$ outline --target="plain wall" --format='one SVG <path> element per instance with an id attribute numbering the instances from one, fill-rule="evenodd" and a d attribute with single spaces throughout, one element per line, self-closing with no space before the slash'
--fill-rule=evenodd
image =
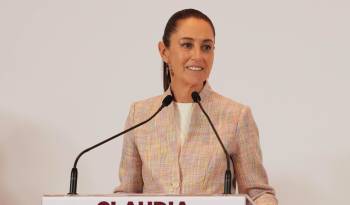
<path id="1" fill-rule="evenodd" d="M 39 204 L 43 194 L 64 194 L 68 192 L 70 171 L 76 156 L 81 150 L 121 131 L 132 102 L 162 93 L 161 62 L 156 45 L 161 38 L 167 20 L 175 12 L 184 8 L 196 8 L 204 12 L 213 20 L 217 32 L 214 67 L 209 80 L 214 90 L 251 107 L 260 131 L 261 146 L 271 185 L 276 189 L 280 204 L 286 205 L 305 204 L 346 204 L 350 179 L 349 103 L 350 51 L 350 2 L 346 0 L 242 1 L 93 1 L 62 0 L 58 1 L 30 0 L 0 0 L 0 203 L 8 205 Z M 122 137 L 83 156 L 78 164 L 79 172 L 78 193 L 83 194 L 111 193 L 119 181 L 117 177 L 122 145 Z"/>

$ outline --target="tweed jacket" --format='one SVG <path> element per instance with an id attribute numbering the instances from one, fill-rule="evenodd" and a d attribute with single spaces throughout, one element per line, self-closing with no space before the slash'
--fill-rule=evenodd
<path id="1" fill-rule="evenodd" d="M 226 168 L 226 157 L 208 121 L 198 105 L 194 105 L 188 134 L 182 147 L 180 145 L 179 115 L 176 104 L 172 103 L 166 107 L 153 119 L 146 124 L 126 134 L 123 141 L 123 148 L 119 174 L 121 184 L 116 188 L 115 192 L 150 193 L 183 194 L 218 194 L 223 193 L 224 183 L 224 176 Z M 210 117 L 224 145 L 235 161 L 231 169 L 237 181 L 239 193 L 248 194 L 258 205 L 277 205 L 274 189 L 268 183 L 267 175 L 262 164 L 262 157 L 259 142 L 258 130 L 249 107 L 222 96 L 211 89 L 207 82 L 200 93 L 202 105 Z M 126 123 L 127 128 L 150 117 L 160 106 L 164 97 L 171 93 L 169 88 L 164 94 L 141 101 L 132 104 Z M 235 186 L 232 186 L 233 191 Z"/>

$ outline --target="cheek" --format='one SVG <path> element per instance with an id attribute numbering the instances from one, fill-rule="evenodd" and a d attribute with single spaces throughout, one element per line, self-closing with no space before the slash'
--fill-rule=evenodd
<path id="1" fill-rule="evenodd" d="M 171 64 L 173 65 L 174 69 L 182 69 L 186 63 L 189 59 L 188 55 L 185 55 L 187 54 L 182 52 L 178 52 L 174 54 L 173 53 L 171 60 Z"/>
<path id="2" fill-rule="evenodd" d="M 189 59 L 189 55 L 185 52 L 178 52 L 177 55 L 178 64 L 182 65 L 186 63 L 186 61 L 190 60 Z"/>
<path id="3" fill-rule="evenodd" d="M 213 62 L 214 56 L 213 52 L 212 54 L 208 54 L 207 59 L 206 57 L 208 65 L 209 66 L 211 66 Z"/>
<path id="4" fill-rule="evenodd" d="M 210 74 L 212 69 L 214 57 L 214 55 L 210 55 L 206 60 L 208 62 L 206 62 L 208 67 L 207 74 L 208 76 Z"/>

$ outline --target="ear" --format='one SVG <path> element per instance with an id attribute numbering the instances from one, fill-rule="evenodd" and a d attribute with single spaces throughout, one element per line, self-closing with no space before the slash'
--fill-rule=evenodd
<path id="1" fill-rule="evenodd" d="M 168 49 L 165 45 L 163 41 L 161 41 L 158 43 L 158 47 L 159 53 L 162 59 L 165 63 L 169 63 L 168 61 L 168 57 L 169 53 Z"/>

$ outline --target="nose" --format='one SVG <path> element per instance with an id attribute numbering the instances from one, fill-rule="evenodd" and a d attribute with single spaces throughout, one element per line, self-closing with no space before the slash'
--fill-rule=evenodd
<path id="1" fill-rule="evenodd" d="M 200 46 L 195 46 L 193 50 L 192 48 L 192 58 L 196 60 L 198 60 L 202 59 L 203 56 L 201 55 L 203 54 Z"/>

